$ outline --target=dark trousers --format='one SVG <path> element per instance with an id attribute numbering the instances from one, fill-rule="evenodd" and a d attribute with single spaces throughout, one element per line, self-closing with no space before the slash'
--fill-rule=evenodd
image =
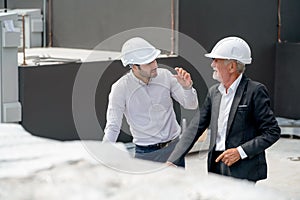
<path id="1" fill-rule="evenodd" d="M 211 168 L 211 172 L 214 173 L 227 176 L 231 176 L 230 167 L 229 167 L 222 162 L 223 161 L 215 162 L 215 161 L 219 155 L 220 155 L 224 152 L 222 151 L 213 151 L 212 154 Z"/>
<path id="2" fill-rule="evenodd" d="M 212 153 L 211 170 L 210 172 L 226 176 L 230 176 L 233 177 L 231 173 L 231 169 L 221 161 L 220 161 L 216 163 L 215 161 L 217 157 L 223 153 L 223 151 L 213 151 Z M 257 182 L 252 180 L 251 180 L 247 180 L 255 184 Z"/>

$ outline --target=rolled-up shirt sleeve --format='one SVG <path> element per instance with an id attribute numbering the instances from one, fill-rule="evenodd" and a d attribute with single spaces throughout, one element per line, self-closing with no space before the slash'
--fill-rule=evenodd
<path id="1" fill-rule="evenodd" d="M 198 101 L 197 92 L 193 87 L 189 89 L 183 89 L 184 96 L 183 94 L 184 103 L 182 105 L 184 108 L 189 109 L 196 109 L 198 106 Z"/>
<path id="2" fill-rule="evenodd" d="M 172 97 L 186 109 L 196 109 L 198 106 L 198 100 L 197 91 L 192 87 L 189 89 L 184 89 L 178 82 L 176 78 L 172 77 L 171 87 L 171 91 Z"/>

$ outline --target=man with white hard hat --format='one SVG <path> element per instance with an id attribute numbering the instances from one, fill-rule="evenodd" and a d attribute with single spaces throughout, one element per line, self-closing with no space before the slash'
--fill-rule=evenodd
<path id="1" fill-rule="evenodd" d="M 192 87 L 193 83 L 190 74 L 181 68 L 175 68 L 177 74 L 173 75 L 168 69 L 159 68 L 156 59 L 161 52 L 145 40 L 139 37 L 135 37 L 126 41 L 123 45 L 121 52 L 121 60 L 124 66 L 130 66 L 131 70 L 112 85 L 111 91 L 109 95 L 109 102 L 107 110 L 107 120 L 103 142 L 116 142 L 120 131 L 123 115 L 124 114 L 128 122 L 135 146 L 135 157 L 137 158 L 161 162 L 165 162 L 171 153 L 176 143 L 181 132 L 181 128 L 176 120 L 176 116 L 174 111 L 172 98 L 174 99 L 186 109 L 196 109 L 198 106 L 198 100 L 196 90 Z M 184 159 L 181 159 L 178 165 L 184 166 Z"/>
<path id="2" fill-rule="evenodd" d="M 176 164 L 191 149 L 193 145 L 206 129 L 210 126 L 210 144 L 207 163 L 209 172 L 251 181 L 255 182 L 267 178 L 267 165 L 265 155 L 265 150 L 277 141 L 280 137 L 280 129 L 273 113 L 270 107 L 270 99 L 266 87 L 262 84 L 251 80 L 244 75 L 245 65 L 252 62 L 250 46 L 242 39 L 237 37 L 228 37 L 219 41 L 210 52 L 204 56 L 213 59 L 211 65 L 213 69 L 213 78 L 221 82 L 210 88 L 205 101 L 200 110 L 199 115 L 193 119 L 189 126 L 183 134 L 179 142 L 168 160 L 169 165 Z"/>

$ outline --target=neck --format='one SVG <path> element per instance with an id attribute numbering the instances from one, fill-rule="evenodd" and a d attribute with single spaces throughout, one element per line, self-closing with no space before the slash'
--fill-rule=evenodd
<path id="1" fill-rule="evenodd" d="M 148 77 L 141 76 L 136 70 L 132 70 L 135 77 L 137 78 L 146 84 L 148 84 L 150 80 L 150 78 Z"/>
<path id="2" fill-rule="evenodd" d="M 239 76 L 241 74 L 236 73 L 234 74 L 233 75 L 229 77 L 228 81 L 224 83 L 223 84 L 226 90 L 226 94 L 227 93 L 229 88 L 233 83 Z"/>

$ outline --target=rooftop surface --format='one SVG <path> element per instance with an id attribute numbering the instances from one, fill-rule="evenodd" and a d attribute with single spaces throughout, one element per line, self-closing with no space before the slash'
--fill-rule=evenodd
<path id="1" fill-rule="evenodd" d="M 164 165 L 131 158 L 123 145 L 119 143 L 112 147 L 107 146 L 95 141 L 76 141 L 62 142 L 34 136 L 24 130 L 22 126 L 17 124 L 0 124 L 0 199 L 56 199 L 63 196 L 67 199 L 98 199 L 102 197 L 106 199 L 154 199 L 204 199 L 271 199 L 300 199 L 300 164 L 299 160 L 300 154 L 300 140 L 296 139 L 282 138 L 274 145 L 267 150 L 267 161 L 269 165 L 268 179 L 259 182 L 254 186 L 248 182 L 207 174 L 206 165 L 206 152 L 202 151 L 187 155 L 186 170 L 175 168 L 168 168 Z"/>

